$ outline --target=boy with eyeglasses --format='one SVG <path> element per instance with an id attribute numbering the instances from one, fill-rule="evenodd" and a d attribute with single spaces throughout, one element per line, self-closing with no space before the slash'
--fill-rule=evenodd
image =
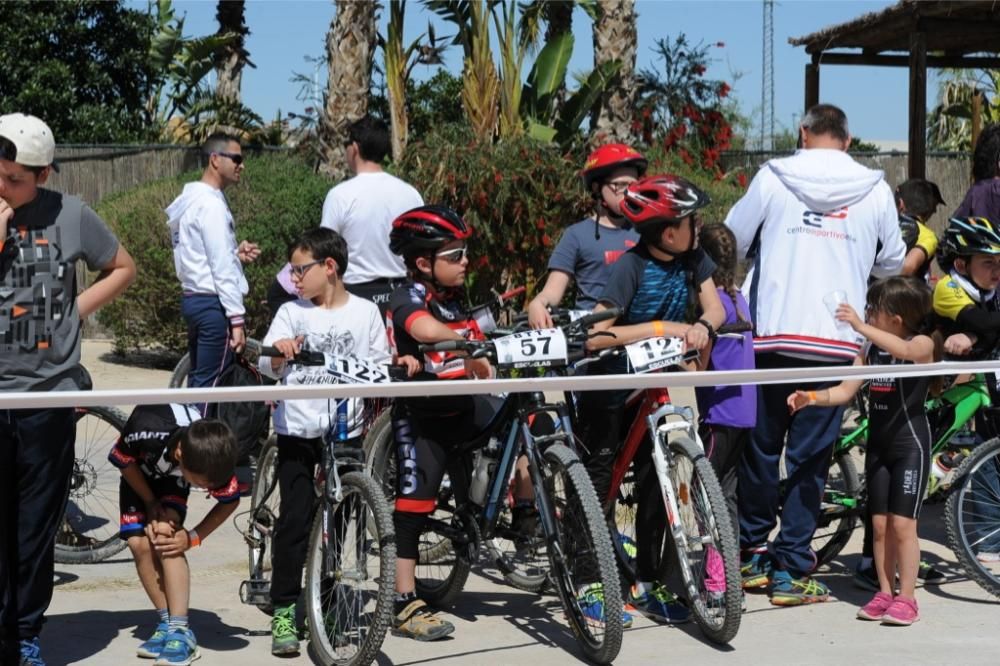
<path id="1" fill-rule="evenodd" d="M 191 361 L 188 387 L 214 386 L 232 360 L 232 354 L 241 352 L 245 344 L 245 312 L 243 298 L 249 291 L 241 264 L 254 261 L 260 254 L 256 244 L 244 240 L 237 245 L 233 218 L 223 191 L 240 181 L 244 167 L 241 145 L 236 137 L 222 133 L 214 133 L 202 145 L 201 161 L 204 168 L 201 180 L 187 184 L 182 192 L 166 209 L 173 248 L 175 269 L 183 291 L 181 311 L 188 328 L 188 349 Z M 204 412 L 204 403 L 198 407 Z"/>
<path id="2" fill-rule="evenodd" d="M 323 384 L 331 380 L 325 367 L 293 365 L 288 363 L 300 349 L 383 362 L 390 360 L 387 335 L 376 304 L 347 292 L 343 280 L 348 264 L 348 248 L 344 239 L 331 229 L 316 228 L 305 231 L 292 245 L 289 254 L 289 270 L 299 298 L 280 307 L 264 339 L 264 344 L 273 346 L 284 354 L 284 358 L 261 357 L 260 370 L 287 385 Z M 278 443 L 277 475 L 280 504 L 273 546 L 270 595 L 274 609 L 272 624 L 272 655 L 289 655 L 300 651 L 295 619 L 312 518 L 314 469 L 321 461 L 322 438 L 328 424 L 332 400 L 322 399 L 279 401 L 272 417 Z M 347 399 L 347 440 L 361 437 L 364 412 L 363 399 Z M 397 362 L 415 372 L 419 365 L 415 358 L 404 358 Z"/>

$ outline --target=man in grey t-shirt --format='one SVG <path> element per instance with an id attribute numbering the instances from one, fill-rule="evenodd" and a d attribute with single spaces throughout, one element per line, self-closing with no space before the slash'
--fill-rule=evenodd
<path id="1" fill-rule="evenodd" d="M 78 199 L 41 188 L 53 170 L 54 140 L 48 126 L 38 118 L 17 113 L 0 116 L 0 373 L 0 392 L 71 390 L 80 388 L 80 322 L 123 291 L 135 277 L 135 263 L 97 214 Z M 0 410 L 0 624 L 5 642 L 0 650 L 0 663 L 43 664 L 39 650 L 38 638 L 53 591 L 53 545 L 68 490 L 74 459 L 75 417 L 73 408 Z M 101 275 L 95 283 L 77 295 L 76 262 L 82 260 Z"/>

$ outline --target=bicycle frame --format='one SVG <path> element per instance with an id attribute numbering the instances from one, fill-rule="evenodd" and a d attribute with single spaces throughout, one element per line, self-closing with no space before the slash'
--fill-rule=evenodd
<path id="1" fill-rule="evenodd" d="M 626 407 L 635 400 L 641 401 L 638 411 L 629 429 L 625 439 L 623 448 L 616 458 L 612 473 L 612 479 L 607 497 L 603 498 L 606 506 L 617 492 L 639 447 L 650 428 L 655 428 L 656 421 L 649 421 L 649 417 L 662 407 L 670 404 L 670 398 L 667 389 L 649 389 L 639 393 L 626 402 Z"/>

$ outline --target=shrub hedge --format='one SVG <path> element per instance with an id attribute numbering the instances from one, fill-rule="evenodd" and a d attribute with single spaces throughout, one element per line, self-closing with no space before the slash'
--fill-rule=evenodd
<path id="1" fill-rule="evenodd" d="M 138 277 L 125 295 L 102 309 L 98 315 L 100 322 L 114 334 L 117 351 L 156 346 L 179 352 L 186 348 L 186 329 L 180 313 L 180 290 L 176 275 L 164 209 L 178 195 L 185 184 L 200 178 L 200 170 L 177 177 L 156 181 L 104 200 L 97 206 L 97 211 L 108 223 L 135 260 L 138 267 Z M 323 200 L 331 185 L 327 178 L 317 175 L 301 160 L 290 154 L 265 152 L 248 156 L 241 183 L 228 189 L 226 195 L 235 220 L 237 238 L 250 240 L 259 244 L 262 254 L 256 262 L 244 267 L 251 291 L 245 300 L 249 334 L 258 338 L 266 332 L 270 317 L 264 302 L 267 290 L 276 273 L 287 260 L 287 246 L 302 230 L 319 225 Z"/>
<path id="2" fill-rule="evenodd" d="M 390 169 L 419 190 L 426 202 L 449 205 L 461 213 L 475 228 L 470 298 L 481 303 L 493 287 L 500 290 L 523 284 L 529 286 L 529 296 L 543 275 L 549 256 L 565 227 L 589 215 L 593 205 L 577 177 L 586 155 L 583 148 L 566 153 L 553 144 L 541 143 L 526 137 L 482 145 L 461 125 L 444 126 L 408 147 L 405 158 Z M 186 347 L 185 327 L 179 309 L 179 292 L 163 210 L 187 183 L 201 176 L 196 171 L 177 178 L 158 181 L 103 201 L 97 210 L 114 229 L 139 266 L 139 278 L 124 296 L 101 311 L 99 320 L 114 333 L 118 350 L 161 346 L 178 352 Z M 300 231 L 319 224 L 323 199 L 332 183 L 289 153 L 266 153 L 249 158 L 241 184 L 226 191 L 236 221 L 238 238 L 258 242 L 263 253 L 258 261 L 244 268 L 252 291 L 246 300 L 249 334 L 260 338 L 265 332 L 271 316 L 263 302 L 274 275 L 285 262 L 287 245 Z M 660 147 L 640 147 L 650 160 L 649 173 L 677 173 L 707 190 L 713 199 L 704 216 L 708 222 L 720 221 L 743 191 L 740 174 L 719 175 L 687 164 L 676 152 Z"/>

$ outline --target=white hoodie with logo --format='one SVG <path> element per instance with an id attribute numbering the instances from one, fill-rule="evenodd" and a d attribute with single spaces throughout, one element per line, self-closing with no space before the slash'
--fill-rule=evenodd
<path id="1" fill-rule="evenodd" d="M 859 165 L 845 152 L 827 149 L 807 149 L 786 158 L 770 160 L 758 171 L 745 195 L 733 206 L 724 222 L 736 235 L 739 256 L 744 256 L 760 235 L 752 266 L 743 287 L 756 327 L 755 350 L 812 359 L 833 361 L 853 359 L 859 351 L 861 339 L 849 326 L 837 323 L 824 303 L 824 296 L 838 290 L 846 293 L 848 303 L 863 317 L 868 276 L 882 277 L 899 274 L 905 254 L 894 198 L 882 172 Z"/>

